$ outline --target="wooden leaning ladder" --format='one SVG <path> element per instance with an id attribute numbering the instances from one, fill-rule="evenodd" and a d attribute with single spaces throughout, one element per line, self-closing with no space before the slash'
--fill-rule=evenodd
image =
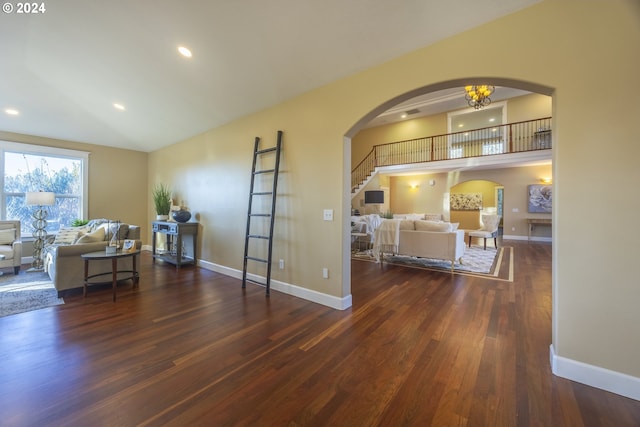
<path id="1" fill-rule="evenodd" d="M 243 266 L 242 288 L 245 288 L 248 281 L 265 287 L 267 297 L 270 293 L 270 284 L 272 260 L 273 235 L 275 218 L 276 196 L 283 131 L 278 131 L 277 136 L 277 142 L 275 147 L 260 149 L 260 137 L 255 138 L 248 208 L 245 243 Z M 266 264 L 267 269 L 266 274 L 266 282 L 263 283 L 247 278 L 247 268 L 249 260 Z M 254 198 L 262 198 L 271 196 L 270 207 L 270 212 L 253 212 L 253 206 Z M 267 256 L 265 260 L 263 255 L 259 256 L 254 256 L 250 254 L 251 241 L 263 241 L 267 243 Z M 272 182 L 271 191 L 256 191 L 256 180 L 266 176 L 271 176 Z M 256 234 L 252 233 L 252 223 L 255 221 L 261 221 L 263 226 L 265 218 L 269 220 L 269 225 L 268 234 L 263 232 L 264 227 L 260 228 L 261 232 Z M 266 169 L 262 169 L 264 157 L 273 153 L 275 154 L 274 164 L 272 168 Z M 261 169 L 257 170 L 258 162 Z"/>

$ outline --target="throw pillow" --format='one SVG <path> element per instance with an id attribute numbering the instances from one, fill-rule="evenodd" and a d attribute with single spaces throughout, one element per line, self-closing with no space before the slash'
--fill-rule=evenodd
<path id="1" fill-rule="evenodd" d="M 424 215 L 424 219 L 426 220 L 435 221 L 440 221 L 442 220 L 442 216 L 441 214 L 427 213 Z"/>
<path id="2" fill-rule="evenodd" d="M 104 233 L 104 240 L 109 240 L 110 238 L 110 234 L 108 228 L 108 224 L 106 223 L 101 223 L 103 224 L 99 224 L 95 230 L 102 229 Z"/>
<path id="3" fill-rule="evenodd" d="M 410 214 L 407 214 L 405 219 L 410 220 L 423 220 L 425 219 L 425 215 L 423 214 L 414 213 Z"/>
<path id="4" fill-rule="evenodd" d="M 457 223 L 451 223 L 451 231 L 455 231 L 458 230 L 459 224 L 459 222 L 455 222 Z"/>
<path id="5" fill-rule="evenodd" d="M 75 242 L 77 244 L 82 244 L 89 243 L 100 242 L 105 240 L 105 232 L 104 228 L 97 228 L 95 231 L 81 235 Z"/>
<path id="6" fill-rule="evenodd" d="M 77 239 L 80 233 L 77 228 L 67 227 L 61 227 L 57 233 L 54 240 L 54 244 L 73 244 Z"/>
<path id="7" fill-rule="evenodd" d="M 16 233 L 16 229 L 14 228 L 10 228 L 12 229 L 6 229 L 0 230 L 0 244 L 3 245 L 7 245 L 13 243 L 15 240 Z"/>

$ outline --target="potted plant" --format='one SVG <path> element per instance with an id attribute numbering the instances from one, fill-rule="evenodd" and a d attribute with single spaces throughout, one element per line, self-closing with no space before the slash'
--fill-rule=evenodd
<path id="1" fill-rule="evenodd" d="M 154 186 L 152 193 L 153 200 L 157 216 L 157 220 L 164 220 L 168 219 L 169 214 L 171 206 L 171 195 L 168 187 L 163 184 L 158 184 Z"/>

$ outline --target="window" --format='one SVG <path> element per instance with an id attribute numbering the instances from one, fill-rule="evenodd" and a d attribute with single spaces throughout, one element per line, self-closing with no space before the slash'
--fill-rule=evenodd
<path id="1" fill-rule="evenodd" d="M 500 142 L 486 143 L 483 144 L 482 149 L 482 155 L 487 155 L 500 154 L 504 153 L 504 144 L 501 140 Z"/>
<path id="2" fill-rule="evenodd" d="M 31 224 L 34 207 L 25 205 L 26 192 L 45 191 L 55 193 L 55 204 L 47 208 L 47 232 L 55 233 L 63 226 L 70 225 L 74 219 L 86 217 L 87 207 L 87 176 L 88 152 L 0 141 L 2 189 L 2 219 L 21 220 L 22 235 L 29 236 L 32 231 Z"/>
<path id="3" fill-rule="evenodd" d="M 459 147 L 451 147 L 449 150 L 449 158 L 452 159 L 458 158 L 462 158 L 463 154 L 463 152 L 462 147 L 458 146 Z"/>

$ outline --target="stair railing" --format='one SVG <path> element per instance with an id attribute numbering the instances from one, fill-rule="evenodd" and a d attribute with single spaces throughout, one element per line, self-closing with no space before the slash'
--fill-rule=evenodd
<path id="1" fill-rule="evenodd" d="M 352 193 L 375 172 L 376 167 L 421 163 L 462 158 L 477 157 L 539 150 L 546 149 L 551 149 L 551 117 L 524 121 L 472 130 L 419 138 L 376 145 L 372 149 L 358 165 L 352 170 L 351 179 Z"/>

